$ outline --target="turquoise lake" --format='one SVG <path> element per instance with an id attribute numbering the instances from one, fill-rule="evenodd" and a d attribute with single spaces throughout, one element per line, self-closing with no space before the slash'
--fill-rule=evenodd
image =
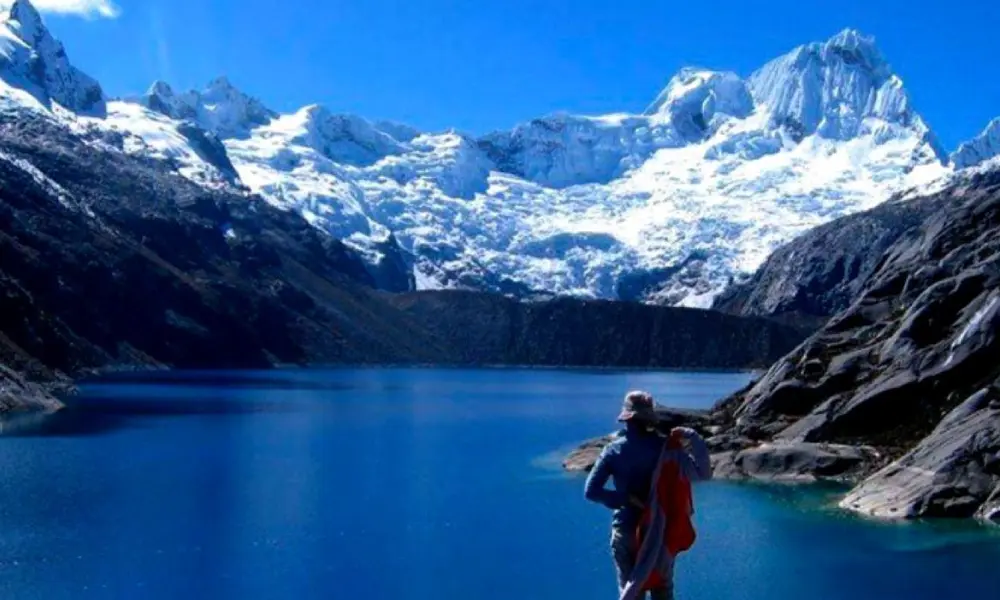
<path id="1" fill-rule="evenodd" d="M 748 382 L 749 374 L 495 369 L 344 369 L 307 371 L 180 373 L 128 376 L 84 384 L 71 409 L 49 419 L 23 418 L 0 423 L 0 596 L 3 600 L 112 598 L 193 599 L 333 598 L 354 599 L 610 600 L 617 597 L 607 545 L 610 514 L 582 499 L 582 479 L 562 473 L 558 461 L 577 442 L 612 430 L 621 396 L 631 388 L 649 389 L 663 404 L 702 408 Z M 843 514 L 834 508 L 837 489 L 710 482 L 696 486 L 698 543 L 678 564 L 678 598 L 685 600 L 908 600 L 1000 597 L 1000 536 L 985 528 L 963 524 L 877 524 Z"/>

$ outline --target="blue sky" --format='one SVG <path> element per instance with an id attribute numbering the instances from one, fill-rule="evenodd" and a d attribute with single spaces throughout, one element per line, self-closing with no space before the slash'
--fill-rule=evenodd
<path id="1" fill-rule="evenodd" d="M 952 0 L 946 3 L 905 0 L 842 0 L 831 4 L 804 0 L 684 2 L 652 0 L 36 0 L 46 8 L 49 26 L 65 43 L 74 63 L 100 80 L 110 95 L 142 92 L 156 78 L 180 88 L 200 87 L 220 73 L 276 110 L 287 111 L 312 102 L 375 119 L 389 118 L 434 131 L 451 127 L 475 133 L 507 127 L 553 111 L 593 113 L 642 110 L 680 67 L 689 64 L 746 73 L 803 42 L 826 39 L 848 25 L 873 35 L 909 91 L 914 104 L 948 148 L 978 133 L 991 118 L 1000 116 L 1000 3 L 995 0 Z"/>

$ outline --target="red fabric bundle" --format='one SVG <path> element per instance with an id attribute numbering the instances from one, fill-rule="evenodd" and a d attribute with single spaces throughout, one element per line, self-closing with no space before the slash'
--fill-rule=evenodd
<path id="1" fill-rule="evenodd" d="M 653 484 L 657 486 L 656 496 L 659 507 L 665 516 L 666 528 L 663 538 L 666 551 L 673 557 L 691 548 L 695 541 L 696 537 L 692 519 L 693 511 L 693 499 L 691 483 L 681 472 L 680 467 L 676 460 L 670 460 L 661 466 L 658 480 Z M 636 548 L 640 548 L 651 520 L 653 507 L 648 506 L 644 511 L 636 532 Z M 642 591 L 661 588 L 664 584 L 661 573 L 654 571 L 642 586 Z M 668 449 L 682 450 L 683 446 L 677 438 L 672 436 L 668 441 Z"/>

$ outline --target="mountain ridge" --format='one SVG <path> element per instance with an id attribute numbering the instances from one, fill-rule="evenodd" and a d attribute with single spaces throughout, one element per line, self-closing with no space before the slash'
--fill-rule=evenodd
<path id="1" fill-rule="evenodd" d="M 39 381 L 66 387 L 69 378 L 107 369 L 192 368 L 261 368 L 283 364 L 508 364 L 523 360 L 552 366 L 585 365 L 696 367 L 764 365 L 795 345 L 803 332 L 761 319 L 745 319 L 720 313 L 620 303 L 588 303 L 573 299 L 528 304 L 478 292 L 456 299 L 445 293 L 419 292 L 400 297 L 373 289 L 378 277 L 398 277 L 406 258 L 399 256 L 375 274 L 351 248 L 310 226 L 300 214 L 275 208 L 257 195 L 200 187 L 159 161 L 91 147 L 87 134 L 39 116 L 0 115 L 0 378 L 0 411 L 58 406 Z M 688 340 L 707 325 L 719 336 L 711 341 L 727 350 L 717 358 L 710 343 L 683 343 L 674 336 L 658 336 L 647 344 L 629 344 L 631 329 L 649 326 L 684 332 Z M 593 325 L 574 342 L 566 342 L 580 319 Z M 537 322 L 546 337 L 535 336 L 535 325 L 513 329 L 504 324 Z M 477 336 L 483 346 L 470 348 L 459 344 L 467 335 Z M 632 315 L 627 321 L 618 318 L 620 310 Z M 482 314 L 495 314 L 495 321 L 481 319 Z"/>
<path id="2" fill-rule="evenodd" d="M 639 300 L 669 305 L 707 307 L 730 282 L 746 280 L 772 251 L 802 232 L 837 217 L 870 208 L 893 193 L 936 185 L 953 171 L 872 38 L 848 29 L 825 41 L 802 45 L 744 78 L 729 72 L 685 67 L 674 76 L 644 114 L 553 115 L 478 137 L 457 132 L 421 132 L 406 126 L 378 123 L 315 106 L 280 115 L 219 77 L 203 90 L 179 93 L 159 81 L 143 96 L 108 102 L 106 116 L 53 115 L 94 131 L 94 137 L 123 136 L 122 152 L 168 162 L 181 174 L 204 186 L 243 189 L 258 193 L 279 208 L 297 211 L 320 230 L 342 240 L 377 264 L 390 234 L 407 257 L 413 284 L 421 289 L 447 288 L 476 289 L 516 295 L 541 293 L 613 299 L 639 277 L 645 282 Z"/>

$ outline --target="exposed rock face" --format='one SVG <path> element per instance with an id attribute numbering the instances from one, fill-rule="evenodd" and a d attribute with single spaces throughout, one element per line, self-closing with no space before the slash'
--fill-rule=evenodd
<path id="1" fill-rule="evenodd" d="M 978 517 L 997 520 L 1000 426 L 997 389 L 1000 379 L 1000 241 L 1000 171 L 988 171 L 963 180 L 925 201 L 937 208 L 920 226 L 901 236 L 888 249 L 854 302 L 793 352 L 779 361 L 750 389 L 719 405 L 716 410 L 731 424 L 733 434 L 780 443 L 814 443 L 873 444 L 897 460 L 860 485 L 843 501 L 843 507 L 880 517 Z"/>
<path id="2" fill-rule="evenodd" d="M 205 161 L 213 166 L 231 183 L 235 183 L 240 179 L 229 157 L 223 144 L 214 134 L 207 132 L 199 127 L 190 123 L 185 122 L 178 126 L 178 132 L 188 140 L 192 146 Z"/>
<path id="3" fill-rule="evenodd" d="M 750 430 L 765 423 L 786 420 L 794 423 L 778 434 L 778 438 L 812 441 L 850 441 L 861 438 L 885 446 L 908 448 L 935 427 L 940 418 L 969 394 L 996 379 L 998 366 L 990 357 L 996 356 L 1000 318 L 1000 235 L 1000 172 L 977 178 L 971 185 L 954 188 L 937 197 L 942 207 L 913 235 L 904 237 L 886 253 L 882 263 L 852 307 L 834 317 L 827 326 L 778 363 L 750 390 L 736 415 L 738 429 Z"/>
<path id="4" fill-rule="evenodd" d="M 767 443 L 743 449 L 717 453 L 712 456 L 714 474 L 716 478 L 803 483 L 820 481 L 855 482 L 872 470 L 879 460 L 879 453 L 873 448 L 831 444 L 816 444 L 800 442 L 783 442 L 779 443 Z"/>
<path id="5" fill-rule="evenodd" d="M 27 381 L 19 374 L 0 363 L 0 413 L 16 410 L 32 409 L 37 410 L 53 410 L 59 407 L 60 403 L 52 396 L 49 390 L 35 383 Z"/>
<path id="6" fill-rule="evenodd" d="M 1000 525 L 1000 485 L 998 485 L 985 503 L 983 503 L 977 512 L 976 517 L 983 522 L 995 525 Z"/>
<path id="7" fill-rule="evenodd" d="M 257 197 L 205 190 L 153 164 L 97 150 L 55 124 L 23 116 L 0 124 L 0 267 L 0 332 L 22 355 L 35 358 L 49 370 L 70 374 L 111 365 L 168 365 L 182 367 L 263 367 L 277 363 L 447 360 L 448 356 L 428 332 L 375 296 L 365 263 L 341 243 L 316 231 L 297 215 L 275 209 Z"/>
<path id="8" fill-rule="evenodd" d="M 991 121 L 979 136 L 960 145 L 958 149 L 951 155 L 951 160 L 955 167 L 962 168 L 975 166 L 990 160 L 1000 155 L 1000 117 Z"/>
<path id="9" fill-rule="evenodd" d="M 28 0 L 16 0 L 4 16 L 0 16 L 0 78 L 10 86 L 24 90 L 45 106 L 50 106 L 52 101 L 75 113 L 98 116 L 103 116 L 106 111 L 105 97 L 101 86 L 93 79 L 72 65 L 62 44 L 52 36 L 43 23 L 41 16 Z"/>
<path id="10" fill-rule="evenodd" d="M 235 88 L 227 78 L 221 77 L 212 80 L 203 91 L 190 91 L 178 94 L 165 82 L 157 81 L 150 88 L 147 93 L 136 101 L 152 110 L 178 120 L 189 121 L 222 138 L 245 137 L 254 126 L 266 125 L 278 114 L 268 109 L 257 99 L 247 95 Z"/>
<path id="11" fill-rule="evenodd" d="M 987 388 L 975 393 L 945 417 L 935 430 L 911 451 L 874 475 L 853 491 L 842 502 L 842 506 L 863 513 L 885 518 L 954 517 L 971 517 L 978 512 L 984 520 L 996 519 L 996 497 L 992 496 L 992 504 L 986 504 L 1000 484 L 1000 391 L 996 388 Z"/>
<path id="12" fill-rule="evenodd" d="M 571 452 L 562 463 L 565 470 L 572 472 L 587 472 L 591 470 L 596 462 L 600 454 L 606 446 L 619 437 L 619 433 L 616 433 L 585 442 Z"/>
<path id="13" fill-rule="evenodd" d="M 713 307 L 726 312 L 749 316 L 770 316 L 789 322 L 819 327 L 835 314 L 849 307 L 874 272 L 881 264 L 883 254 L 907 232 L 919 226 L 938 206 L 938 197 L 931 197 L 905 201 L 891 200 L 871 210 L 845 217 L 813 229 L 775 251 L 748 282 L 730 287 L 717 298 Z"/>
<path id="14" fill-rule="evenodd" d="M 407 292 L 414 291 L 416 287 L 413 271 L 413 257 L 400 246 L 394 235 L 390 234 L 385 241 L 376 245 L 374 249 L 378 255 L 377 259 L 369 261 L 369 269 L 375 285 L 379 289 L 391 292 Z"/>

